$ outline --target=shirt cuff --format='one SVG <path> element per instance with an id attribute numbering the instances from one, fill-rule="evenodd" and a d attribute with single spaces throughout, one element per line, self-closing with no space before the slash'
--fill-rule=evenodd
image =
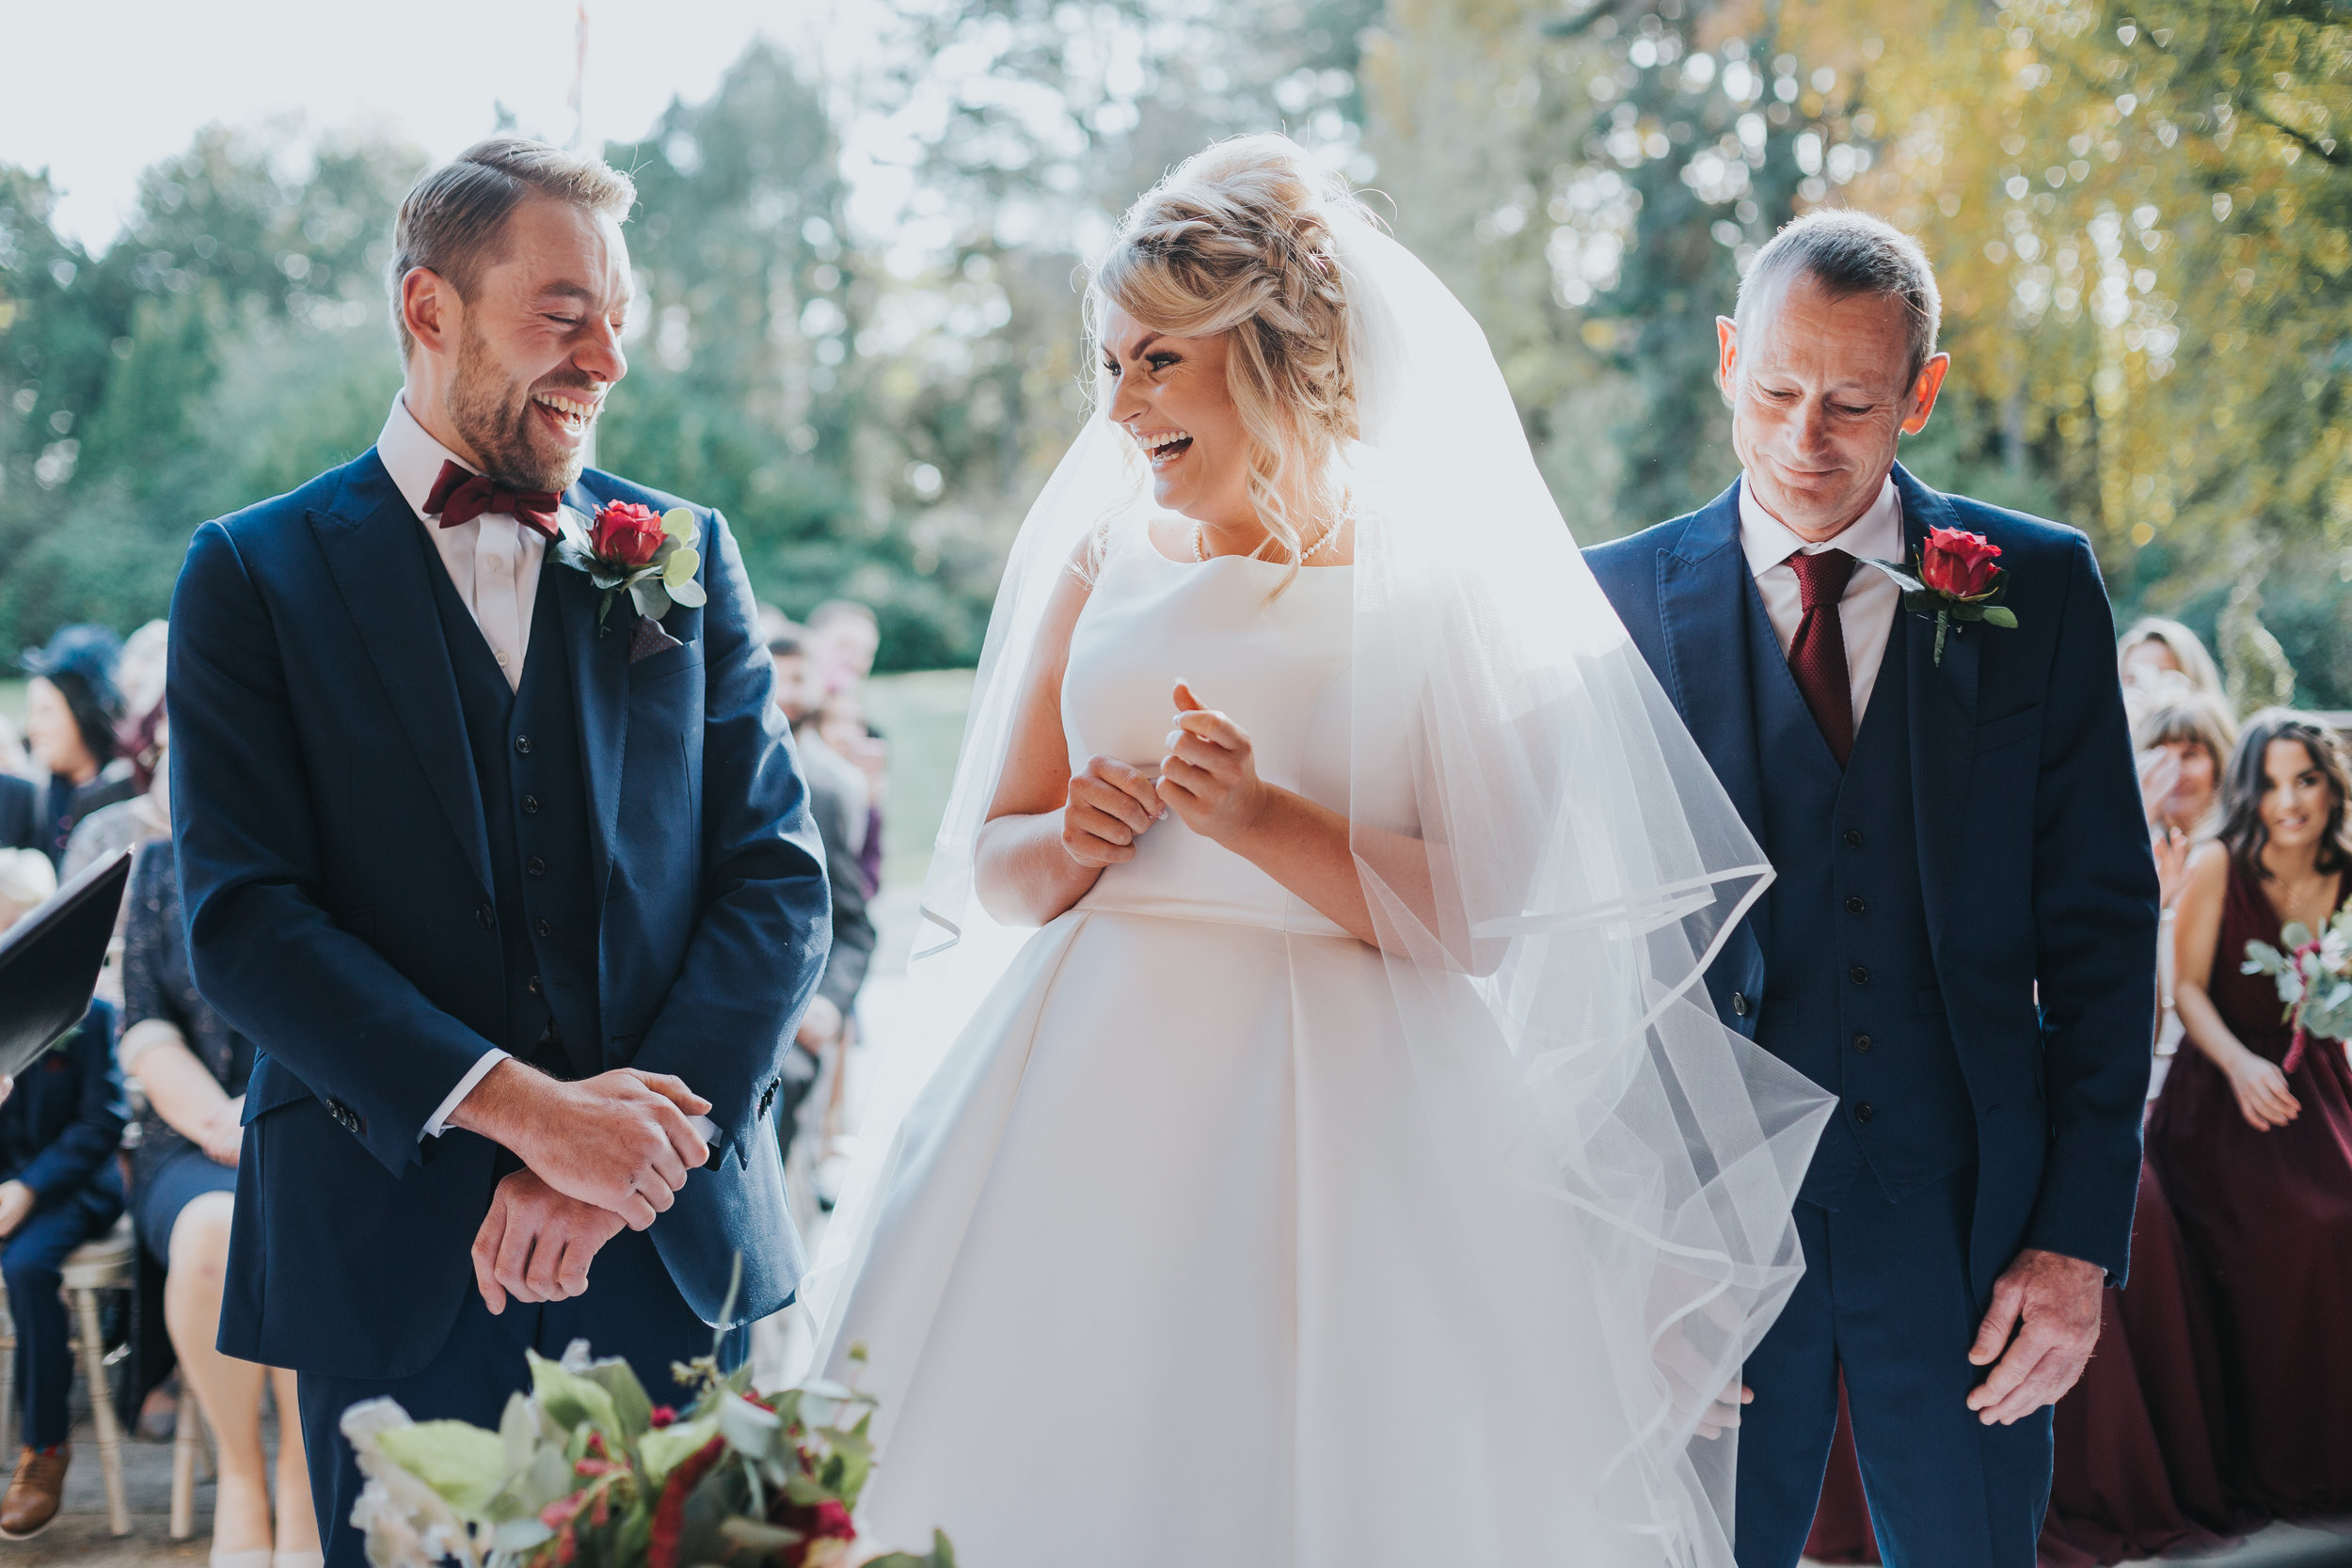
<path id="1" fill-rule="evenodd" d="M 509 1059 L 509 1053 L 501 1049 L 493 1048 L 480 1056 L 439 1105 L 425 1125 L 420 1137 L 439 1137 L 446 1130 L 447 1120 L 476 1085 L 498 1063 Z"/>

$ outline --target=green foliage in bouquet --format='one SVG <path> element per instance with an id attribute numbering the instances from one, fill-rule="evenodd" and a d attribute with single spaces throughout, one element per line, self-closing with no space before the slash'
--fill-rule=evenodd
<path id="1" fill-rule="evenodd" d="M 954 1568 L 952 1545 L 937 1531 L 930 1553 L 856 1558 L 855 1505 L 872 1471 L 871 1400 L 851 1389 L 819 1383 L 764 1398 L 751 1392 L 748 1366 L 722 1375 L 714 1351 L 675 1371 L 703 1391 L 685 1415 L 653 1405 L 629 1365 L 618 1358 L 591 1359 L 586 1341 L 575 1341 L 559 1362 L 530 1354 L 532 1390 L 511 1396 L 496 1433 L 453 1420 L 414 1422 L 395 1401 L 380 1398 L 353 1406 L 341 1420 L 367 1482 L 351 1522 L 366 1533 L 369 1560 L 378 1568 L 434 1568 L 448 1558 L 468 1568 Z"/>
<path id="2" fill-rule="evenodd" d="M 2249 941 L 2242 974 L 2272 975 L 2294 1035 L 2282 1067 L 2291 1073 L 2299 1063 L 2308 1035 L 2340 1041 L 2352 1039 L 2352 910 L 2340 911 L 2316 934 L 2301 922 L 2289 923 L 2281 931 L 2282 949 L 2259 941 Z"/>

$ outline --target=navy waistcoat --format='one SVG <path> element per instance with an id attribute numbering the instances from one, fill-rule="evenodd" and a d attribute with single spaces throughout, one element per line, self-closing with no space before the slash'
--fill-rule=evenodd
<path id="1" fill-rule="evenodd" d="M 1934 972 L 1920 875 L 1912 784 L 1905 643 L 1914 617 L 1899 614 L 1846 768 L 1842 771 L 1799 690 L 1751 578 L 1747 597 L 1750 674 L 1762 786 L 1763 847 L 1778 876 L 1765 897 L 1762 925 L 1766 984 L 1756 1034 L 1757 1042 L 1840 1098 L 1838 1112 L 1825 1130 L 1800 1196 L 1832 1209 L 1866 1169 L 1893 1200 L 1970 1162 L 1976 1153 L 1975 1123 Z"/>
<path id="2" fill-rule="evenodd" d="M 494 925 L 501 936 L 507 1002 L 504 1050 L 560 1076 L 580 1079 L 602 1070 L 597 999 L 598 897 L 592 878 L 589 818 L 571 679 L 550 559 L 543 564 L 520 688 L 511 686 L 428 539 L 424 540 L 435 600 L 449 648 L 485 825 L 495 900 L 476 911 L 476 920 Z"/>

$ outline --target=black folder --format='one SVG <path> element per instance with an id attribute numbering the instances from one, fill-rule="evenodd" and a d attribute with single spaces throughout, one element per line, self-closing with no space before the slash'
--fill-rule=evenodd
<path id="1" fill-rule="evenodd" d="M 87 1012 L 113 933 L 131 867 L 132 850 L 124 849 L 91 864 L 0 937 L 0 1074 L 19 1076 L 49 1049 L 69 1036 Z"/>

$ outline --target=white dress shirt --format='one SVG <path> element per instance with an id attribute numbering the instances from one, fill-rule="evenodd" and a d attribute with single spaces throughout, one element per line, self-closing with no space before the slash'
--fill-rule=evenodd
<path id="1" fill-rule="evenodd" d="M 432 541 L 458 593 L 513 689 L 519 687 L 547 541 L 510 514 L 485 514 L 464 524 L 444 530 L 424 507 L 444 462 L 453 462 L 469 472 L 476 471 L 425 431 L 405 406 L 405 396 L 397 394 L 377 445 L 377 455 Z M 509 1053 L 494 1047 L 475 1061 L 426 1122 L 423 1135 L 438 1137 L 445 1132 L 448 1118 L 482 1079 Z"/>
<path id="2" fill-rule="evenodd" d="M 509 513 L 485 514 L 456 527 L 443 528 L 423 509 L 445 461 L 471 472 L 476 471 L 423 429 L 397 395 L 377 445 L 378 457 L 427 531 L 462 598 L 512 688 L 519 689 L 547 540 Z"/>
<path id="3" fill-rule="evenodd" d="M 1855 557 L 1857 564 L 1838 606 L 1848 663 L 1854 723 L 1858 732 L 1892 633 L 1901 593 L 1890 577 L 1866 563 L 1872 560 L 1900 562 L 1904 555 L 1902 509 L 1890 474 L 1869 508 L 1836 536 L 1818 544 L 1804 542 L 1761 506 L 1743 475 L 1739 491 L 1741 546 L 1785 658 L 1803 617 L 1802 589 L 1789 557 L 1838 549 Z"/>

